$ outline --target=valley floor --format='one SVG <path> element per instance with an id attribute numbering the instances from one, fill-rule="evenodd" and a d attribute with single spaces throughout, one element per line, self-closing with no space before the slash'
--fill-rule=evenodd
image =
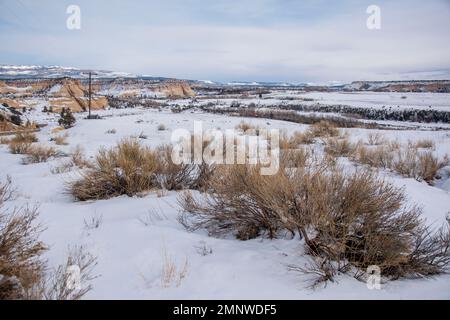
<path id="1" fill-rule="evenodd" d="M 177 220 L 180 210 L 177 192 L 159 193 L 153 192 L 137 197 L 122 196 L 108 200 L 77 202 L 65 190 L 67 182 L 79 177 L 76 170 L 59 174 L 51 173 L 64 159 L 59 158 L 45 163 L 22 165 L 22 156 L 10 154 L 6 145 L 0 145 L 0 179 L 10 176 L 18 191 L 18 198 L 8 206 L 39 206 L 40 221 L 46 228 L 41 239 L 51 248 L 45 255 L 52 267 L 62 263 L 70 246 L 82 245 L 99 259 L 94 273 L 100 276 L 92 281 L 93 289 L 85 298 L 92 299 L 436 299 L 450 299 L 450 274 L 429 279 L 401 280 L 384 283 L 380 290 L 369 290 L 365 284 L 347 275 L 337 276 L 337 281 L 315 289 L 308 289 L 308 276 L 289 270 L 288 265 L 304 265 L 307 261 L 301 241 L 297 238 L 291 239 L 287 237 L 274 240 L 259 238 L 248 241 L 239 241 L 231 237 L 219 238 L 209 237 L 205 231 L 188 232 Z M 168 110 L 158 110 L 132 109 L 99 111 L 104 118 L 100 120 L 85 120 L 79 114 L 76 126 L 67 130 L 67 146 L 54 146 L 68 154 L 80 145 L 88 157 L 93 157 L 100 147 L 112 147 L 123 137 L 146 135 L 140 142 L 154 147 L 163 143 L 170 143 L 171 132 L 179 127 L 193 131 L 193 120 L 202 121 L 204 128 L 233 129 L 243 118 L 193 112 L 173 113 Z M 444 174 L 443 179 L 433 186 L 391 173 L 383 172 L 387 179 L 398 186 L 404 187 L 409 201 L 423 207 L 424 217 L 429 225 L 438 227 L 445 223 L 446 216 L 450 211 L 450 178 Z M 440 156 L 450 153 L 450 131 L 396 131 L 382 130 L 381 134 L 390 139 L 400 141 L 431 139 L 437 144 L 434 153 Z M 37 111 L 28 115 L 48 124 L 37 135 L 41 143 L 51 145 L 52 130 L 58 125 L 55 117 Z M 306 130 L 307 126 L 275 120 L 247 119 L 247 121 L 263 127 L 283 129 L 289 132 Z M 174 283 L 163 283 L 162 276 L 163 265 L 170 261 L 182 276 Z M 377 130 L 347 129 L 350 140 L 365 139 L 369 133 Z M 85 226 L 93 219 L 101 221 L 98 228 Z M 168 129 L 162 131 L 157 129 L 161 123 Z M 114 128 L 115 134 L 106 133 Z"/>

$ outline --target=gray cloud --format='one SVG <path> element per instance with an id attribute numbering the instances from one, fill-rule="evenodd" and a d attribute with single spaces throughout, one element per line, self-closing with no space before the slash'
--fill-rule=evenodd
<path id="1" fill-rule="evenodd" d="M 44 8 L 34 5 L 28 9 L 47 13 L 52 19 L 40 26 L 29 22 L 34 28 L 15 25 L 18 19 L 13 19 L 11 14 L 1 12 L 0 35 L 0 62 L 30 64 L 36 63 L 57 64 L 80 67 L 109 69 L 139 73 L 197 79 L 281 81 L 346 81 L 368 79 L 428 78 L 432 77 L 449 78 L 450 60 L 450 44 L 447 33 L 450 28 L 450 7 L 447 1 L 420 2 L 414 1 L 380 2 L 382 13 L 382 30 L 372 32 L 366 28 L 367 2 L 349 1 L 339 6 L 335 1 L 305 1 L 301 7 L 296 1 L 225 1 L 209 2 L 198 0 L 146 4 L 142 2 L 111 1 L 109 5 L 93 7 L 82 1 L 82 31 L 65 30 L 64 2 L 57 5 L 47 0 Z M 37 14 L 34 20 L 43 20 L 43 16 Z M 158 18 L 146 20 L 145 16 Z"/>

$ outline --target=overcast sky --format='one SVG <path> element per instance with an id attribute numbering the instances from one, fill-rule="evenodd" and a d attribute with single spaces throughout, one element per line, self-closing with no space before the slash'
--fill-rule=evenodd
<path id="1" fill-rule="evenodd" d="M 0 64 L 57 65 L 110 70 L 158 76 L 221 81 L 272 81 L 317 82 L 364 80 L 421 79 L 450 79 L 450 0 L 417 1 L 413 0 L 382 1 L 348 0 L 168 0 L 161 1 L 119 0 L 0 0 Z M 370 30 L 366 27 L 367 7 L 373 3 L 381 8 L 381 30 Z M 67 8 L 71 3 L 81 7 L 81 30 L 67 30 Z"/>

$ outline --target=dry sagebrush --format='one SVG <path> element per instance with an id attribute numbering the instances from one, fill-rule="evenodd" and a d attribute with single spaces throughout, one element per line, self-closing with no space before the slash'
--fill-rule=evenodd
<path id="1" fill-rule="evenodd" d="M 35 134 L 31 133 L 17 133 L 13 138 L 9 140 L 8 146 L 9 146 L 10 153 L 15 154 L 26 154 L 30 148 L 32 144 L 33 143 L 38 141 L 38 139 Z"/>
<path id="2" fill-rule="evenodd" d="M 80 179 L 69 184 L 69 192 L 79 201 L 105 199 L 121 195 L 133 196 L 145 191 L 156 189 L 173 190 L 190 189 L 207 189 L 208 177 L 212 174 L 213 166 L 203 163 L 199 165 L 187 164 L 175 164 L 172 160 L 172 146 L 162 145 L 154 150 L 142 145 L 135 139 L 126 139 L 119 142 L 117 146 L 108 150 L 101 149 L 95 159 L 94 163 L 89 165 L 87 170 L 81 173 Z"/>
<path id="3" fill-rule="evenodd" d="M 38 240 L 41 230 L 40 226 L 35 223 L 38 214 L 36 208 L 27 208 L 10 212 L 4 211 L 4 208 L 0 207 L 0 300 L 7 299 L 24 299 L 29 298 L 33 289 L 42 279 L 45 267 L 41 255 L 46 249 L 43 243 Z"/>
<path id="4" fill-rule="evenodd" d="M 68 137 L 68 133 L 61 135 L 55 135 L 55 136 L 51 138 L 51 142 L 52 141 L 57 145 L 68 145 L 67 139 Z"/>
<path id="5" fill-rule="evenodd" d="M 325 137 L 334 137 L 339 135 L 339 130 L 336 125 L 331 122 L 324 120 L 322 120 L 322 121 L 315 123 L 311 126 L 309 130 L 312 136 L 324 138 Z"/>
<path id="6" fill-rule="evenodd" d="M 29 142 L 22 142 L 10 141 L 8 145 L 10 153 L 13 154 L 26 154 L 29 150 L 32 144 Z"/>
<path id="7" fill-rule="evenodd" d="M 37 136 L 33 133 L 17 133 L 11 141 L 14 142 L 24 142 L 31 143 L 38 142 L 38 140 Z"/>
<path id="8" fill-rule="evenodd" d="M 287 168 L 313 166 L 312 159 L 307 151 L 300 149 L 283 153 L 280 163 L 280 169 L 277 174 L 268 176 L 260 175 L 260 166 L 240 165 L 224 165 L 218 166 L 210 178 L 208 194 L 204 197 L 196 198 L 189 192 L 184 193 L 180 198 L 180 203 L 187 213 L 181 216 L 180 220 L 188 229 L 193 230 L 200 228 L 205 228 L 213 235 L 219 235 L 233 231 L 239 239 L 248 239 L 256 237 L 263 232 L 267 232 L 270 237 L 275 237 L 277 232 L 280 228 L 285 227 L 293 232 L 291 227 L 281 222 L 278 215 L 280 206 L 284 206 L 287 200 L 294 192 L 295 185 L 291 184 L 292 171 Z M 314 165 L 321 170 L 334 165 L 325 160 L 320 160 Z"/>
<path id="9" fill-rule="evenodd" d="M 193 164 L 177 164 L 173 163 L 172 158 L 172 146 L 168 145 L 162 145 L 156 149 L 157 157 L 157 161 L 158 167 L 155 173 L 155 175 L 158 187 L 168 190 L 176 190 L 185 189 L 191 187 L 195 182 L 195 177 L 194 175 L 196 168 Z"/>
<path id="10" fill-rule="evenodd" d="M 380 179 L 373 173 L 367 170 L 346 174 L 329 164 L 317 163 L 292 170 L 282 170 L 274 176 L 260 176 L 257 167 L 245 166 L 229 166 L 219 168 L 212 178 L 210 194 L 203 196 L 194 196 L 190 193 L 183 194 L 180 198 L 180 202 L 186 212 L 179 219 L 190 230 L 205 228 L 213 235 L 221 235 L 227 233 L 234 233 L 238 239 L 246 240 L 265 233 L 272 237 L 277 236 L 277 232 L 282 229 L 299 233 L 304 241 L 309 253 L 316 261 L 320 258 L 326 280 L 339 271 L 356 270 L 355 275 L 360 275 L 369 265 L 379 265 L 383 275 L 392 278 L 408 276 L 427 276 L 445 272 L 449 261 L 449 231 L 447 227 L 436 233 L 432 233 L 420 219 L 420 208 L 407 206 L 403 191 Z"/>
<path id="11" fill-rule="evenodd" d="M 431 151 L 426 151 L 420 150 L 411 144 L 405 146 L 399 147 L 394 144 L 388 144 L 385 146 L 367 147 L 363 145 L 358 145 L 352 157 L 353 161 L 374 167 L 393 170 L 403 176 L 413 178 L 419 181 L 425 181 L 432 185 L 434 180 L 439 178 L 439 171 L 450 163 L 447 156 L 440 159 L 434 155 Z"/>
<path id="12" fill-rule="evenodd" d="M 42 257 L 47 248 L 39 239 L 41 233 L 43 229 L 37 222 L 38 214 L 37 208 L 24 208 L 9 210 L 4 205 L 15 196 L 13 187 L 9 178 L 4 182 L 0 182 L 0 300 L 36 299 L 41 300 L 45 299 L 76 300 L 81 298 L 92 289 L 90 282 L 93 278 L 92 273 L 96 263 L 96 258 L 85 252 L 82 247 L 70 253 L 66 264 L 58 267 L 54 272 L 50 271 Z M 68 286 L 69 275 L 67 271 L 67 266 L 76 265 L 80 268 L 80 280 L 81 287 Z"/>
<path id="13" fill-rule="evenodd" d="M 326 139 L 324 151 L 328 154 L 334 157 L 348 157 L 354 154 L 356 150 L 357 146 L 349 141 L 347 138 L 341 139 L 334 138 Z"/>
<path id="14" fill-rule="evenodd" d="M 158 157 L 156 152 L 142 145 L 137 141 L 133 139 L 124 139 L 116 147 L 109 149 L 101 149 L 98 153 L 92 167 L 86 171 L 81 173 L 81 179 L 69 184 L 69 190 L 76 199 L 83 201 L 97 199 L 105 199 L 120 195 L 125 195 L 132 196 L 140 192 L 154 188 L 157 183 L 155 175 L 158 169 Z"/>
<path id="15" fill-rule="evenodd" d="M 61 156 L 62 154 L 61 152 L 52 147 L 41 145 L 32 145 L 26 150 L 25 154 L 27 155 L 23 160 L 23 164 L 39 163 L 48 161 L 51 158 L 53 158 Z"/>

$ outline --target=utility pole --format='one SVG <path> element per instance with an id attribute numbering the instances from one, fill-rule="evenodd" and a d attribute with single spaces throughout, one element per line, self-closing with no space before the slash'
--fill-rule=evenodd
<path id="1" fill-rule="evenodd" d="M 90 120 L 91 116 L 91 93 L 92 89 L 91 82 L 91 72 L 89 72 L 89 98 L 88 103 L 89 113 L 88 117 Z"/>

